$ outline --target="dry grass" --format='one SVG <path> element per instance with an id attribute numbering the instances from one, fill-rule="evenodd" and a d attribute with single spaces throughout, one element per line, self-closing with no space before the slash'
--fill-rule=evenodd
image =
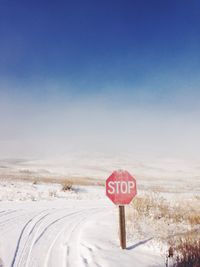
<path id="1" fill-rule="evenodd" d="M 73 187 L 73 183 L 68 181 L 64 181 L 62 184 L 62 191 L 65 191 L 63 192 L 67 191 L 71 191 L 73 189 L 72 185 Z"/>
<path id="2" fill-rule="evenodd" d="M 166 263 L 166 266 L 168 266 L 168 258 L 172 258 L 173 263 L 172 264 L 173 267 L 200 267 L 200 240 L 198 236 L 192 235 L 188 235 L 188 236 L 177 239 L 172 239 L 174 240 L 170 242 L 170 246 L 168 256 Z"/>
<path id="3" fill-rule="evenodd" d="M 191 225 L 195 225 L 200 224 L 200 214 L 197 214 L 196 211 L 191 211 L 189 215 L 188 213 L 186 216 L 186 218 Z"/>
<path id="4" fill-rule="evenodd" d="M 167 216 L 169 213 L 169 206 L 163 198 L 159 198 L 159 200 L 156 196 L 150 195 L 146 195 L 142 197 L 138 197 L 133 201 L 132 206 L 139 216 L 148 216 L 152 217 L 152 215 L 154 219 L 158 219 L 162 217 Z"/>
<path id="5" fill-rule="evenodd" d="M 59 184 L 63 185 L 64 182 L 72 183 L 75 185 L 93 185 L 104 186 L 105 184 L 106 183 L 102 180 L 97 179 L 88 177 L 60 177 L 45 176 L 25 175 L 3 175 L 5 176 L 0 176 L 0 180 L 5 181 L 15 181 L 32 182 L 33 184 L 44 183 L 48 183 Z"/>
<path id="6" fill-rule="evenodd" d="M 129 227 L 137 228 L 138 233 L 144 236 L 150 235 L 162 242 L 167 243 L 168 247 L 166 262 L 166 266 L 181 267 L 200 267 L 200 207 L 198 199 L 195 197 L 175 202 L 169 202 L 158 194 L 154 193 L 136 197 L 128 209 L 128 214 L 127 219 Z"/>
<path id="7" fill-rule="evenodd" d="M 147 216 L 153 218 L 151 219 L 157 220 L 162 218 L 172 223 L 176 223 L 185 222 L 191 225 L 195 225 L 200 224 L 200 216 L 199 207 L 191 206 L 189 206 L 193 204 L 187 203 L 187 207 L 184 206 L 186 205 L 177 204 L 176 206 L 172 206 L 168 201 L 161 197 L 157 194 L 153 194 L 151 195 L 146 195 L 139 197 L 135 198 L 135 199 L 132 203 L 132 207 L 136 213 L 137 217 L 144 216 L 142 217 Z"/>

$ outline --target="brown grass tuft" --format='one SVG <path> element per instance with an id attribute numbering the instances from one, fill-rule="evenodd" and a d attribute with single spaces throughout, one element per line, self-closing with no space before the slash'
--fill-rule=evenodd
<path id="1" fill-rule="evenodd" d="M 171 256 L 173 260 L 173 262 L 172 266 L 175 267 L 200 267 L 200 241 L 197 237 L 197 236 L 192 235 L 188 235 L 188 236 L 177 239 L 173 239 L 173 243 L 171 243 L 169 250 L 173 253 L 168 253 L 168 257 Z M 168 260 L 167 258 L 167 262 L 168 264 Z"/>
<path id="2" fill-rule="evenodd" d="M 73 189 L 72 185 L 73 186 L 72 182 L 68 181 L 64 181 L 62 184 L 62 191 L 65 191 L 63 192 L 67 191 L 71 191 Z"/>

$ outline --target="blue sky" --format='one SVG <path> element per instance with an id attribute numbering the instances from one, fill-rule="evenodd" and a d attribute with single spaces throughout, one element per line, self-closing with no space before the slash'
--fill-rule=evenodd
<path id="1" fill-rule="evenodd" d="M 1 76 L 20 85 L 26 83 L 30 85 L 37 83 L 54 80 L 61 85 L 65 83 L 70 84 L 76 94 L 91 91 L 119 87 L 123 90 L 136 90 L 140 87 L 146 87 L 146 90 L 166 90 L 170 91 L 177 87 L 189 85 L 199 79 L 200 59 L 200 6 L 199 1 L 162 1 L 158 0 L 148 1 L 122 1 L 57 1 L 1 1 L 0 6 L 0 70 Z"/>
<path id="2" fill-rule="evenodd" d="M 41 113 L 45 110 L 49 115 L 53 109 L 56 122 L 56 115 L 65 116 L 65 108 L 79 109 L 80 115 L 72 115 L 68 120 L 73 121 L 75 116 L 77 121 L 84 120 L 88 129 L 93 129 L 96 142 L 98 138 L 96 134 L 98 130 L 92 126 L 96 117 L 88 124 L 87 115 L 83 119 L 81 114 L 90 112 L 91 105 L 95 115 L 102 114 L 101 120 L 101 127 L 106 127 L 105 118 L 110 116 L 110 120 L 117 121 L 116 116 L 120 115 L 122 120 L 134 126 L 134 121 L 127 120 L 128 114 L 134 113 L 136 107 L 144 124 L 152 120 L 147 116 L 150 108 L 155 125 L 159 128 L 160 118 L 158 114 L 163 114 L 164 119 L 169 112 L 170 114 L 167 119 L 170 124 L 170 116 L 181 116 L 189 112 L 192 119 L 199 109 L 200 59 L 200 1 L 170 0 L 166 1 L 156 0 L 123 0 L 49 1 L 32 1 L 0 0 L 0 95 L 1 112 L 14 122 L 0 136 L 4 141 L 9 131 L 13 133 L 9 140 L 14 139 L 20 143 L 24 137 L 31 140 L 32 136 L 22 127 L 25 135 L 16 130 L 16 124 L 24 126 L 28 120 L 35 121 L 35 128 L 41 128 Z M 83 125 L 71 131 L 71 136 L 76 131 L 85 132 Z M 50 129 L 51 116 L 43 120 Z M 60 123 L 57 127 L 62 132 L 64 127 Z M 1 120 L 5 121 L 5 116 L 1 115 Z M 116 112 L 125 113 L 124 117 Z M 105 114 L 105 109 L 111 115 Z"/>

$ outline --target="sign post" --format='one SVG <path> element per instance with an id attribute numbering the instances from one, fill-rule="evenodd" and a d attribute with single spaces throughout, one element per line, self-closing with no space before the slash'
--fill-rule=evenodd
<path id="1" fill-rule="evenodd" d="M 125 217 L 125 207 L 120 205 L 119 208 L 119 231 L 120 241 L 120 245 L 122 249 L 126 249 L 126 232 Z"/>
<path id="2" fill-rule="evenodd" d="M 110 175 L 106 181 L 106 194 L 114 204 L 119 206 L 119 227 L 120 245 L 122 249 L 126 249 L 126 235 L 125 214 L 125 205 L 129 204 L 136 195 L 137 193 L 136 185 L 136 181 L 135 177 L 131 176 L 127 171 L 119 170 L 120 171 L 115 171 Z"/>

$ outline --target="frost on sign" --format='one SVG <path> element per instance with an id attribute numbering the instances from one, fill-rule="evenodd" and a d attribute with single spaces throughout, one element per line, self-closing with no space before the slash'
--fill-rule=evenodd
<path id="1" fill-rule="evenodd" d="M 114 171 L 111 175 L 106 181 L 106 194 L 111 200 L 114 204 L 118 205 L 122 205 L 129 204 L 135 196 L 137 193 L 136 185 L 136 181 L 134 177 L 130 175 L 127 171 L 119 170 L 121 171 Z"/>

